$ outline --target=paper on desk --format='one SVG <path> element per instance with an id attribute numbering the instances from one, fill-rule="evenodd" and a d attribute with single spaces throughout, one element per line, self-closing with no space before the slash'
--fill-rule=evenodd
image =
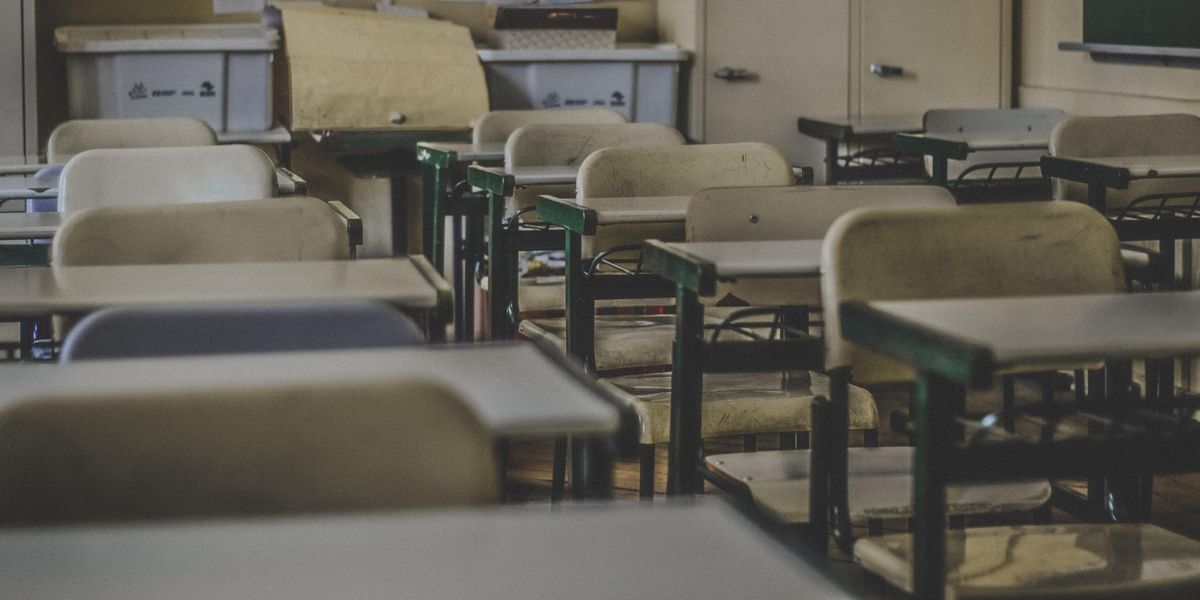
<path id="1" fill-rule="evenodd" d="M 376 12 L 297 3 L 279 3 L 283 17 L 286 52 L 290 71 L 290 92 L 291 124 L 293 129 L 338 128 L 376 128 L 393 126 L 395 116 L 404 115 L 403 125 L 420 127 L 469 126 L 471 120 L 489 110 L 484 74 L 468 29 L 448 22 L 392 16 Z"/>

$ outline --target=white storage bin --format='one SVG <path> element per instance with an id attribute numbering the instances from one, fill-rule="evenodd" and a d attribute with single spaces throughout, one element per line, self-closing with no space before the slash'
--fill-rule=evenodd
<path id="1" fill-rule="evenodd" d="M 607 106 L 625 114 L 631 121 L 660 123 L 677 127 L 677 107 L 680 65 L 688 59 L 688 52 L 676 48 L 644 47 L 623 47 L 609 50 L 478 50 L 486 71 L 491 110 Z"/>
<path id="2" fill-rule="evenodd" d="M 219 132 L 268 130 L 272 125 L 272 54 L 278 45 L 278 31 L 255 24 L 211 25 L 72 26 L 55 29 L 57 50 L 66 55 L 70 118 L 88 118 L 190 116 L 202 119 Z"/>

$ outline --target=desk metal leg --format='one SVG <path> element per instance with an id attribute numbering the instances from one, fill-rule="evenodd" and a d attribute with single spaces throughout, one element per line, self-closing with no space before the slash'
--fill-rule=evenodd
<path id="1" fill-rule="evenodd" d="M 407 256 L 408 252 L 407 220 L 407 195 L 406 188 L 407 182 L 405 177 L 394 177 L 390 178 L 392 248 L 393 256 Z"/>
<path id="2" fill-rule="evenodd" d="M 838 161 L 839 145 L 839 140 L 828 139 L 825 141 L 826 151 L 826 185 L 833 185 L 838 183 L 840 174 Z"/>
<path id="3" fill-rule="evenodd" d="M 484 225 L 483 221 L 484 217 L 472 211 L 465 216 L 465 237 L 462 242 L 465 263 L 464 268 L 464 292 L 461 302 L 463 318 L 461 323 L 468 341 L 474 341 L 475 321 L 475 311 L 476 269 L 481 263 L 483 256 Z"/>
<path id="4" fill-rule="evenodd" d="M 914 596 L 923 600 L 942 600 L 945 594 L 946 474 L 954 441 L 955 407 L 961 403 L 957 399 L 965 393 L 962 387 L 934 373 L 922 373 L 918 385 L 915 410 L 915 435 L 913 503 L 913 576 Z"/>
<path id="5" fill-rule="evenodd" d="M 593 372 L 595 367 L 594 360 L 595 302 L 588 287 L 588 282 L 583 269 L 582 248 L 582 235 L 569 231 L 565 234 L 566 273 L 565 277 L 566 315 L 566 341 L 568 355 L 582 362 L 586 370 Z"/>
<path id="6" fill-rule="evenodd" d="M 948 160 L 946 156 L 933 155 L 932 158 L 932 179 L 935 184 L 942 187 L 947 187 L 948 183 Z"/>
<path id="7" fill-rule="evenodd" d="M 603 438 L 577 438 L 573 439 L 571 444 L 572 478 L 571 488 L 573 497 L 577 499 L 611 499 L 613 486 L 613 460 L 614 452 L 610 442 Z"/>
<path id="8" fill-rule="evenodd" d="M 444 273 L 444 267 L 442 239 L 444 233 L 444 202 L 440 201 L 445 192 L 444 185 L 445 177 L 442 169 L 439 165 L 422 164 L 422 177 L 423 213 L 422 217 L 423 229 L 423 252 L 439 273 Z"/>
<path id="9" fill-rule="evenodd" d="M 696 293 L 680 286 L 677 293 L 676 312 L 676 336 L 674 348 L 671 393 L 670 435 L 668 451 L 668 479 L 667 492 L 671 495 L 703 493 L 703 479 L 698 469 L 702 463 L 701 422 L 701 402 L 703 382 L 703 308 L 700 304 Z"/>
<path id="10" fill-rule="evenodd" d="M 455 317 L 456 321 L 455 334 L 455 341 L 461 343 L 471 340 L 472 327 L 468 326 L 465 308 L 467 295 L 472 289 L 469 284 L 463 239 L 464 221 L 470 217 L 457 215 L 452 217 L 452 275 L 455 291 Z"/>
<path id="11" fill-rule="evenodd" d="M 490 339 L 494 341 L 506 340 L 511 337 L 507 312 L 508 304 L 516 290 L 509 288 L 513 276 L 509 271 L 510 264 L 507 232 L 504 225 L 504 198 L 489 192 L 488 197 L 489 242 L 488 247 Z"/>

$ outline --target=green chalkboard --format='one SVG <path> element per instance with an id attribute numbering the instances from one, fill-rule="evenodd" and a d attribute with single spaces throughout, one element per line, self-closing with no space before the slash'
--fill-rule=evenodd
<path id="1" fill-rule="evenodd" d="M 1084 43 L 1164 47 L 1200 48 L 1200 0 L 1084 0 L 1084 24 L 1083 39 Z"/>

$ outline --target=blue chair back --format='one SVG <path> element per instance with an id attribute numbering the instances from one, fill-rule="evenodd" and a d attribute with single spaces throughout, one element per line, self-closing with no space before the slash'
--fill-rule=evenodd
<path id="1" fill-rule="evenodd" d="M 81 320 L 64 340 L 61 356 L 62 362 L 95 359 L 139 358 L 194 355 L 371 348 L 424 344 L 423 332 L 411 319 L 389 306 L 370 302 L 346 301 L 292 305 L 116 308 L 98 311 Z"/>

